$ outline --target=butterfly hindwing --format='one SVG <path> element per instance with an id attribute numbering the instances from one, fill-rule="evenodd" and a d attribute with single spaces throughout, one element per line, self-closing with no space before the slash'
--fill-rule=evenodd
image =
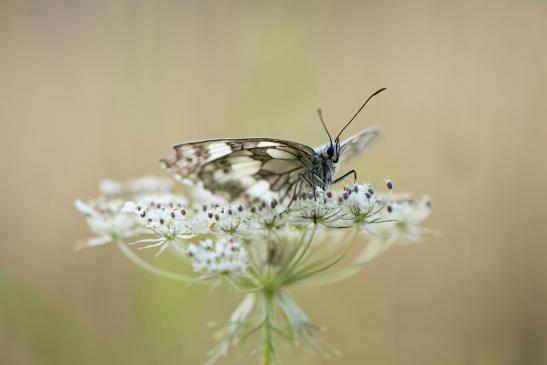
<path id="1" fill-rule="evenodd" d="M 364 130 L 359 133 L 352 136 L 342 142 L 340 146 L 340 162 L 346 162 L 361 154 L 380 134 L 380 130 L 377 128 L 369 128 Z"/>
<path id="2" fill-rule="evenodd" d="M 163 166 L 170 171 L 174 172 L 176 177 L 183 182 L 192 184 L 198 182 L 202 183 L 204 188 L 233 200 L 244 194 L 252 196 L 260 196 L 269 191 L 282 193 L 297 181 L 301 173 L 307 170 L 314 152 L 311 148 L 295 142 L 264 138 L 249 138 L 247 139 L 219 139 L 185 143 L 174 146 L 175 154 L 161 161 Z"/>

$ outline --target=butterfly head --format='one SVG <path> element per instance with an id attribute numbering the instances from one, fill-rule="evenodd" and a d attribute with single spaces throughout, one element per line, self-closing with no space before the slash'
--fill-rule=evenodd
<path id="1" fill-rule="evenodd" d="M 317 110 L 321 123 L 329 138 L 330 144 L 326 146 L 322 154 L 324 159 L 333 163 L 333 164 L 337 164 L 339 160 L 341 149 L 340 137 L 344 130 L 346 129 L 365 106 L 371 98 L 385 90 L 385 88 L 383 88 L 370 95 L 367 99 L 337 135 L 334 142 L 325 124 L 322 116 L 321 109 Z"/>
<path id="2" fill-rule="evenodd" d="M 325 160 L 330 161 L 335 164 L 338 163 L 340 151 L 340 145 L 339 140 L 333 141 L 324 121 L 322 115 L 321 109 L 318 109 L 317 111 L 321 122 L 329 138 L 330 144 L 323 150 L 322 155 Z"/>
<path id="3" fill-rule="evenodd" d="M 338 163 L 340 151 L 340 147 L 339 143 L 335 144 L 331 144 L 333 143 L 331 142 L 324 151 L 323 156 L 334 163 Z"/>

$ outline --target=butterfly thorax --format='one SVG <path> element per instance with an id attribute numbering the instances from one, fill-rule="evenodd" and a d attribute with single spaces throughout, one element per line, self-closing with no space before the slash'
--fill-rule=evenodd
<path id="1" fill-rule="evenodd" d="M 316 153 L 312 159 L 312 167 L 310 173 L 309 182 L 316 187 L 320 187 L 324 189 L 328 188 L 332 183 L 336 174 L 337 164 L 329 157 L 322 153 Z"/>

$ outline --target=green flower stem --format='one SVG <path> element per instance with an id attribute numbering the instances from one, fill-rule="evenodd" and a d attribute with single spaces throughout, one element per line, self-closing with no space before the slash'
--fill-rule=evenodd
<path id="1" fill-rule="evenodd" d="M 262 365 L 270 365 L 271 363 L 271 357 L 272 353 L 270 348 L 265 342 L 263 346 Z"/>
<path id="2" fill-rule="evenodd" d="M 165 270 L 159 268 L 151 264 L 144 260 L 132 251 L 121 239 L 117 239 L 115 242 L 118 248 L 127 258 L 138 266 L 154 274 L 173 280 L 189 283 L 193 283 L 196 281 L 194 277 Z"/>
<path id="3" fill-rule="evenodd" d="M 371 261 L 380 256 L 393 246 L 396 238 L 393 238 L 386 241 L 380 241 L 380 240 L 372 242 L 352 261 L 350 265 L 341 269 L 335 271 L 320 273 L 311 278 L 302 279 L 292 285 L 296 287 L 325 285 L 335 283 L 346 279 L 352 276 L 358 272 Z"/>
<path id="4" fill-rule="evenodd" d="M 355 232 L 342 252 L 339 254 L 331 261 L 322 266 L 315 268 L 316 264 L 311 264 L 309 268 L 304 268 L 299 271 L 294 273 L 292 277 L 284 281 L 284 285 L 290 285 L 297 282 L 324 272 L 331 268 L 341 261 L 345 257 L 352 247 L 358 232 L 356 230 Z"/>
<path id="5" fill-rule="evenodd" d="M 273 305 L 273 296 L 272 292 L 268 290 L 264 292 L 264 319 L 262 331 L 263 342 L 262 361 L 262 365 L 271 365 L 271 360 L 273 352 L 272 332 L 271 334 L 272 327 Z"/>
<path id="6" fill-rule="evenodd" d="M 286 277 L 290 276 L 295 267 L 297 267 L 298 263 L 305 257 L 308 251 L 311 246 L 313 239 L 317 230 L 317 225 L 314 226 L 306 241 L 307 230 L 303 231 L 303 232 L 298 244 L 292 249 L 287 258 L 285 263 L 279 271 L 278 278 L 277 277 L 278 282 L 282 282 Z M 300 254 L 297 256 L 300 250 Z"/>
<path id="7" fill-rule="evenodd" d="M 293 262 L 289 262 L 289 271 L 293 268 L 298 266 L 298 265 L 306 255 L 308 251 L 311 246 L 315 233 L 317 230 L 317 225 L 314 225 L 312 230 L 308 239 L 302 248 L 300 253 Z"/>

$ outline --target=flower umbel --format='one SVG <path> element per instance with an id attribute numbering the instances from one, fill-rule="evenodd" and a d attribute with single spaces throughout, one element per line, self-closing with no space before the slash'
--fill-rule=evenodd
<path id="1" fill-rule="evenodd" d="M 231 238 L 222 238 L 215 242 L 209 239 L 202 240 L 199 245 L 189 244 L 187 251 L 192 263 L 194 271 L 207 274 L 238 273 L 246 271 L 248 263 L 247 252 L 241 243 Z"/>
<path id="2" fill-rule="evenodd" d="M 417 242 L 431 232 L 419 226 L 430 215 L 431 203 L 427 196 L 417 201 L 413 197 L 393 194 L 394 183 L 388 179 L 383 192 L 375 192 L 370 184 L 352 184 L 337 190 L 302 191 L 289 202 L 280 202 L 273 197 L 243 202 L 227 202 L 197 188 L 180 194 L 173 192 L 173 184 L 169 180 L 147 177 L 120 183 L 108 179 L 101 183 L 102 196 L 87 203 L 77 200 L 76 207 L 87 216 L 89 226 L 96 236 L 85 243 L 90 246 L 114 242 L 121 252 L 141 267 L 169 278 L 190 283 L 226 284 L 245 294 L 245 299 L 219 331 L 220 341 L 217 348 L 211 352 L 208 364 L 227 354 L 230 345 L 239 343 L 254 334 L 261 334 L 263 364 L 269 364 L 276 350 L 275 342 L 284 339 L 296 345 L 306 343 L 315 349 L 331 352 L 316 336 L 320 326 L 312 323 L 287 292 L 291 287 L 332 283 L 355 274 L 367 263 L 397 243 L 406 244 Z M 193 276 L 163 270 L 138 255 L 135 246 L 141 249 L 156 248 L 157 254 L 168 252 L 181 257 L 194 271 Z"/>
<path id="3" fill-rule="evenodd" d="M 86 203 L 80 200 L 75 201 L 76 208 L 86 216 L 89 227 L 97 236 L 84 241 L 83 245 L 77 247 L 101 245 L 112 241 L 118 238 L 122 238 L 129 237 L 137 233 L 137 223 L 135 217 L 131 214 L 131 210 L 127 202 L 118 199 L 112 200 L 106 200 L 102 198 L 90 201 Z"/>

